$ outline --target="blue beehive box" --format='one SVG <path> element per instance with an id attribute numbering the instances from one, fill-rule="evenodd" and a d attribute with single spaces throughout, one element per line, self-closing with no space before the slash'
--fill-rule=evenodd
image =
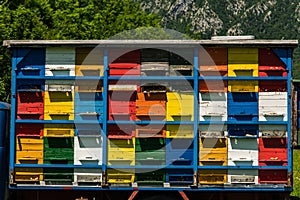
<path id="1" fill-rule="evenodd" d="M 102 92 L 76 92 L 75 95 L 75 100 L 74 104 L 75 108 L 74 107 L 75 115 L 75 121 L 79 120 L 102 120 L 103 114 L 103 99 Z"/>
<path id="2" fill-rule="evenodd" d="M 229 92 L 228 95 L 228 120 L 231 121 L 257 121 L 258 119 L 258 93 L 253 92 L 241 93 L 235 92 L 233 93 Z"/>
<path id="3" fill-rule="evenodd" d="M 169 165 L 192 165 L 193 163 L 193 139 L 189 138 L 176 138 L 172 139 L 168 138 L 166 140 L 166 164 Z"/>
<path id="4" fill-rule="evenodd" d="M 34 48 L 30 49 L 20 49 L 16 51 L 17 63 L 17 67 L 16 72 L 19 77 L 32 76 L 44 76 L 45 74 L 45 49 L 43 48 L 39 48 L 35 49 Z"/>
<path id="5" fill-rule="evenodd" d="M 258 135 L 259 130 L 258 125 L 239 125 L 231 124 L 229 125 L 228 126 L 228 134 L 230 137 L 234 136 L 241 137 L 257 137 Z"/>

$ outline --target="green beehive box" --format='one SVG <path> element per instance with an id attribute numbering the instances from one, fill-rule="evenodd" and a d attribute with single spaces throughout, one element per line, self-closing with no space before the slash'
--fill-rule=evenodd
<path id="1" fill-rule="evenodd" d="M 65 168 L 45 168 L 44 171 L 44 180 L 47 185 L 71 185 L 74 180 L 73 169 Z"/>
<path id="2" fill-rule="evenodd" d="M 163 186 L 163 183 L 166 182 L 166 175 L 165 170 L 161 169 L 160 170 L 156 170 L 145 172 L 141 172 L 143 171 L 138 172 L 136 171 L 135 177 L 135 181 L 138 185 L 139 186 L 149 186 L 153 185 L 156 186 L 160 185 Z"/>
<path id="3" fill-rule="evenodd" d="M 136 139 L 136 153 L 135 157 L 136 165 L 164 165 L 165 163 L 165 157 L 166 153 L 165 146 L 166 143 L 164 138 L 140 138 Z"/>
<path id="4" fill-rule="evenodd" d="M 73 164 L 74 160 L 74 138 L 70 137 L 45 137 L 44 140 L 44 164 Z"/>

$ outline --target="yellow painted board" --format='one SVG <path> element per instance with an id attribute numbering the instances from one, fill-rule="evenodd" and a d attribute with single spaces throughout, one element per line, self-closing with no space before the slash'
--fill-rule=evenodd
<path id="1" fill-rule="evenodd" d="M 44 120 L 74 120 L 74 115 L 73 110 L 71 113 L 71 111 L 69 112 L 57 110 L 57 112 L 54 111 L 56 110 L 51 110 L 51 112 L 44 112 Z"/>
<path id="2" fill-rule="evenodd" d="M 74 135 L 74 125 L 70 124 L 44 124 L 44 136 L 47 137 L 73 137 Z"/>
<path id="3" fill-rule="evenodd" d="M 219 165 L 226 166 L 227 164 L 227 152 L 223 153 L 204 152 L 202 152 L 200 153 L 199 154 L 199 165 L 203 166 L 212 165 Z"/>
<path id="4" fill-rule="evenodd" d="M 194 137 L 194 133 L 193 126 L 191 125 L 166 125 L 166 137 L 169 138 L 192 138 Z"/>
<path id="5" fill-rule="evenodd" d="M 204 151 L 206 152 L 219 153 L 227 153 L 228 145 L 228 143 L 227 138 L 200 138 L 199 143 L 199 149 L 200 153 Z"/>
<path id="6" fill-rule="evenodd" d="M 16 151 L 16 163 L 19 164 L 43 164 L 43 150 L 39 151 Z"/>
<path id="7" fill-rule="evenodd" d="M 74 118 L 74 92 L 45 92 L 44 105 L 44 115 L 45 115 L 44 119 L 47 120 L 51 120 L 52 118 L 51 114 L 61 115 L 65 115 L 64 117 L 66 117 L 66 115 L 69 115 L 69 119 L 67 120 L 73 120 Z"/>
<path id="8" fill-rule="evenodd" d="M 49 91 L 51 92 L 46 91 L 45 93 L 44 100 L 44 105 L 51 105 L 49 104 L 56 105 L 63 105 L 61 104 L 67 105 L 72 104 L 74 99 L 74 92 L 68 91 Z"/>
<path id="9" fill-rule="evenodd" d="M 256 48 L 228 48 L 228 76 L 258 76 L 258 49 Z"/>
<path id="10" fill-rule="evenodd" d="M 240 76 L 252 76 L 257 77 L 258 75 L 258 64 L 228 64 L 228 76 L 235 76 L 233 77 Z"/>
<path id="11" fill-rule="evenodd" d="M 198 179 L 200 184 L 222 184 L 227 183 L 227 170 L 199 170 L 198 173 Z"/>
<path id="12" fill-rule="evenodd" d="M 108 165 L 132 165 L 130 166 L 135 165 L 135 152 L 133 151 L 108 151 Z"/>
<path id="13" fill-rule="evenodd" d="M 194 94 L 189 92 L 167 92 L 167 101 L 174 100 L 179 100 L 177 101 L 185 100 L 189 100 L 193 101 L 194 99 Z"/>
<path id="14" fill-rule="evenodd" d="M 258 48 L 228 48 L 228 64 L 237 63 L 240 61 L 239 63 L 244 63 L 246 62 L 244 61 L 249 61 L 245 63 L 259 63 L 258 62 Z"/>
<path id="15" fill-rule="evenodd" d="M 194 95 L 190 93 L 181 93 L 171 92 L 167 92 L 167 100 L 166 107 L 167 121 L 187 120 L 193 121 L 194 117 Z"/>
<path id="16" fill-rule="evenodd" d="M 43 181 L 43 169 L 41 168 L 16 168 L 15 171 L 15 181 L 18 182 L 34 182 Z"/>
<path id="17" fill-rule="evenodd" d="M 228 81 L 228 91 L 231 92 L 258 92 L 259 87 L 258 82 L 259 81 Z"/>
<path id="18" fill-rule="evenodd" d="M 109 139 L 108 142 L 108 152 L 113 151 L 131 152 L 135 152 L 135 138 L 131 138 L 133 139 Z"/>
<path id="19" fill-rule="evenodd" d="M 39 150 L 43 151 L 43 149 L 44 143 L 42 138 L 38 137 L 32 138 L 34 137 L 16 137 L 16 150 L 19 151 L 32 151 Z"/>
<path id="20" fill-rule="evenodd" d="M 75 68 L 75 75 L 78 76 L 103 76 L 104 74 L 104 66 L 102 65 L 82 64 L 84 65 L 76 65 Z"/>
<path id="21" fill-rule="evenodd" d="M 135 175 L 134 174 L 132 171 L 132 170 L 127 169 L 121 170 L 112 169 L 108 169 L 107 172 L 107 179 L 108 183 L 115 184 L 129 184 L 134 182 Z"/>

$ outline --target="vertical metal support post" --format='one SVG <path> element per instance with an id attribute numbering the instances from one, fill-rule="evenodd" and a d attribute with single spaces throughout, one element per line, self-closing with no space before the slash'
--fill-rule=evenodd
<path id="1" fill-rule="evenodd" d="M 14 173 L 15 153 L 15 128 L 16 110 L 15 112 L 16 106 L 16 93 L 17 87 L 16 78 L 17 74 L 16 74 L 18 59 L 18 51 L 17 49 L 13 49 L 12 52 L 12 76 L 11 95 L 11 108 L 10 127 L 10 149 L 9 168 L 9 180 L 10 184 L 14 183 Z"/>
<path id="2" fill-rule="evenodd" d="M 199 91 L 198 86 L 199 88 L 198 81 L 199 83 L 198 73 L 198 69 L 199 69 L 198 65 L 199 51 L 199 47 L 194 47 L 194 71 L 194 77 L 193 75 L 194 83 L 194 124 L 193 130 L 194 128 L 194 136 L 193 160 L 193 174 L 194 172 L 193 185 L 195 187 L 197 187 L 198 177 L 197 179 L 198 173 L 198 157 L 199 153 L 198 146 L 199 141 L 198 130 L 198 110 L 199 94 L 198 96 Z"/>
<path id="3" fill-rule="evenodd" d="M 292 176 L 292 158 L 291 139 L 291 101 L 291 89 L 292 71 L 292 49 L 290 48 L 288 49 L 287 50 L 287 60 L 288 76 L 287 83 L 288 97 L 287 101 L 288 100 L 287 104 L 288 106 L 288 114 L 287 119 L 288 119 L 287 123 L 288 137 L 288 174 L 290 176 Z M 290 181 L 288 181 L 289 186 L 290 185 Z M 288 180 L 290 180 L 290 177 L 288 177 Z"/>
<path id="4" fill-rule="evenodd" d="M 107 123 L 108 105 L 108 97 L 107 99 L 108 93 L 108 48 L 105 48 L 104 51 L 104 69 L 103 88 L 103 97 L 104 95 L 103 104 L 103 131 L 102 135 L 103 139 L 102 148 L 103 148 L 102 155 L 103 160 L 102 167 L 102 174 L 103 172 L 102 181 L 102 185 L 107 185 L 107 178 L 106 180 L 107 174 Z"/>

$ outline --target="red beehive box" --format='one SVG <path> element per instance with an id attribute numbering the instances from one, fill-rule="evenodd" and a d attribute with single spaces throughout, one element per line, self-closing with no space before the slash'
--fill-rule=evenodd
<path id="1" fill-rule="evenodd" d="M 287 170 L 283 169 L 260 169 L 259 172 L 259 183 L 262 184 L 286 184 L 288 181 L 288 175 Z"/>
<path id="2" fill-rule="evenodd" d="M 260 48 L 262 49 L 259 49 L 259 76 L 284 76 L 286 77 L 288 73 L 286 70 L 286 66 L 285 65 L 271 49 L 264 48 Z"/>
<path id="3" fill-rule="evenodd" d="M 123 139 L 130 139 L 135 136 L 135 125 L 129 124 L 119 124 L 117 125 L 109 125 L 108 128 L 107 133 L 108 131 L 108 138 Z"/>
<path id="4" fill-rule="evenodd" d="M 200 70 L 199 68 L 200 76 L 227 76 L 227 62 L 228 64 L 227 48 L 205 48 L 205 49 L 199 51 L 199 62 Z"/>
<path id="5" fill-rule="evenodd" d="M 136 112 L 136 106 L 135 102 L 125 102 L 119 101 L 117 102 L 113 101 L 109 101 L 109 120 L 135 120 L 136 118 L 135 114 Z"/>
<path id="6" fill-rule="evenodd" d="M 113 90 L 109 91 L 108 99 L 109 109 L 109 120 L 135 120 L 136 106 L 136 102 L 135 102 L 137 94 L 136 96 L 136 90 Z"/>
<path id="7" fill-rule="evenodd" d="M 286 92 L 287 90 L 287 82 L 285 81 L 259 81 L 259 91 L 262 92 Z"/>
<path id="8" fill-rule="evenodd" d="M 140 74 L 140 64 L 134 63 L 111 63 L 109 66 L 109 72 L 110 76 L 139 76 Z"/>
<path id="9" fill-rule="evenodd" d="M 287 166 L 287 142 L 287 138 L 259 138 L 259 164 L 260 166 L 273 165 L 278 165 Z"/>
<path id="10" fill-rule="evenodd" d="M 19 136 L 31 136 L 36 137 L 43 136 L 43 124 L 17 124 L 16 127 L 16 135 Z"/>
<path id="11" fill-rule="evenodd" d="M 119 48 L 115 49 L 113 48 L 109 50 L 109 59 L 112 59 L 108 61 L 111 63 L 140 63 L 141 61 L 141 59 L 140 50 L 134 50 L 130 51 L 130 49 L 125 49 Z"/>
<path id="12" fill-rule="evenodd" d="M 40 91 L 41 92 L 28 92 L 30 91 L 25 92 L 22 91 L 17 93 L 17 111 L 18 119 L 22 118 L 23 119 L 27 117 L 23 115 L 27 115 L 28 118 L 31 119 L 31 117 L 34 118 L 43 119 L 41 118 L 44 112 L 44 93 Z M 33 115 L 38 115 L 36 116 L 31 116 Z"/>

